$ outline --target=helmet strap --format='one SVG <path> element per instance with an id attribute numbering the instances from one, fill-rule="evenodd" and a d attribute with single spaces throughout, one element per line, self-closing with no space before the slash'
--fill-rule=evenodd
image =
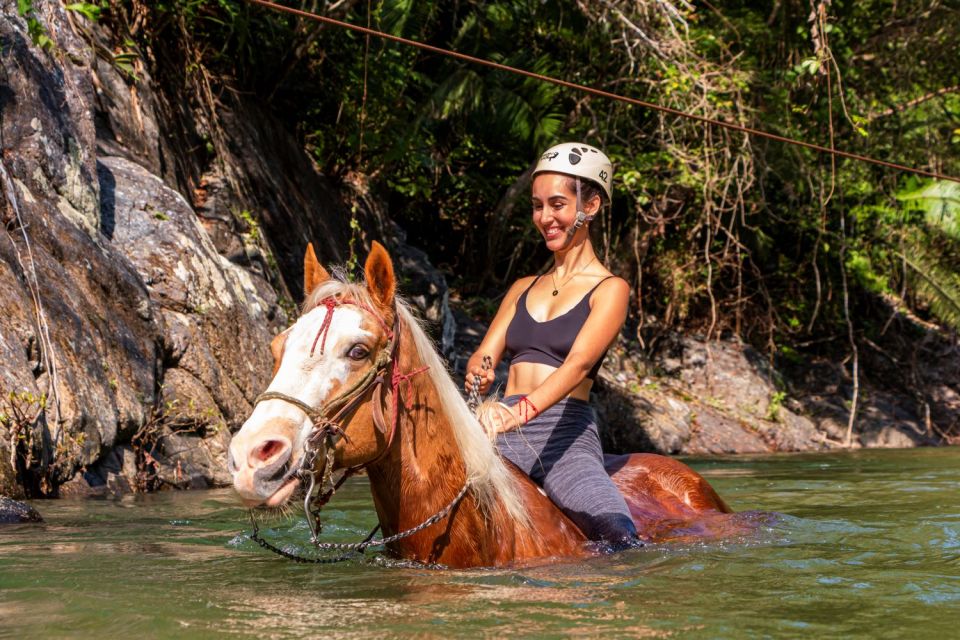
<path id="1" fill-rule="evenodd" d="M 592 221 L 595 216 L 588 216 L 583 210 L 581 187 L 581 181 L 579 177 L 576 178 L 576 216 L 574 224 L 567 232 L 567 239 L 564 245 L 564 249 L 568 247 L 574 236 L 584 224 Z"/>
<path id="2" fill-rule="evenodd" d="M 584 223 L 591 222 L 597 216 L 588 216 L 583 209 L 583 197 L 580 192 L 580 178 L 577 178 L 577 218 L 573 221 L 573 226 L 567 229 L 567 240 L 563 244 L 563 250 L 570 246 L 570 243 L 573 242 L 573 236 L 577 235 L 577 232 L 583 227 Z"/>
<path id="3" fill-rule="evenodd" d="M 576 218 L 574 228 L 575 232 L 581 228 L 586 218 L 586 215 L 583 209 L 581 190 L 581 181 L 578 176 L 576 179 Z"/>

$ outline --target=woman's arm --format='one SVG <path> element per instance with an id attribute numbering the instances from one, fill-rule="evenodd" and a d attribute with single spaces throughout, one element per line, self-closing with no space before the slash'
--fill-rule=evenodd
<path id="1" fill-rule="evenodd" d="M 615 339 L 625 322 L 629 301 L 629 286 L 622 278 L 611 278 L 600 285 L 593 294 L 590 314 L 579 332 L 565 361 L 545 379 L 543 383 L 525 397 L 530 404 L 522 402 L 510 408 L 516 423 L 507 427 L 512 428 L 524 423 L 571 393 L 586 377 L 593 366 Z"/>
<path id="2" fill-rule="evenodd" d="M 479 375 L 481 379 L 479 390 L 480 394 L 485 394 L 494 380 L 494 367 L 484 370 L 482 366 L 484 356 L 489 356 L 496 366 L 505 351 L 506 332 L 516 310 L 516 303 L 521 294 L 534 281 L 534 275 L 516 280 L 506 294 L 478 349 L 474 352 L 468 361 L 466 368 L 465 388 L 468 392 L 472 389 L 474 377 Z"/>

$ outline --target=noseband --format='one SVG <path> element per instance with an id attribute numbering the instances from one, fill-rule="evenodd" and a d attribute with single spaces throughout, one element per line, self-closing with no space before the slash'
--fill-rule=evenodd
<path id="1" fill-rule="evenodd" d="M 319 542 L 318 538 L 321 531 L 320 511 L 347 478 L 383 458 L 391 448 L 398 427 L 400 386 L 405 383 L 410 386 L 410 379 L 430 367 L 424 366 L 407 373 L 400 373 L 398 359 L 401 328 L 399 312 L 394 307 L 394 322 L 392 330 L 376 311 L 362 302 L 326 297 L 317 304 L 328 309 L 311 349 L 312 356 L 319 340 L 322 355 L 335 308 L 344 305 L 356 306 L 369 313 L 378 321 L 388 337 L 388 341 L 378 354 L 373 366 L 355 383 L 332 399 L 315 408 L 295 397 L 277 391 L 267 391 L 257 397 L 253 406 L 268 400 L 279 400 L 296 407 L 308 416 L 315 427 L 304 443 L 304 453 L 296 474 L 305 485 L 304 511 L 311 530 L 311 542 L 321 548 L 338 548 L 342 546 Z M 332 479 L 336 444 L 342 439 L 348 439 L 343 422 L 361 403 L 370 391 L 373 391 L 372 408 L 373 420 L 378 430 L 386 436 L 385 446 L 373 459 L 345 470 L 342 476 L 335 483 Z M 393 415 L 388 427 L 382 411 L 382 396 L 388 368 L 392 370 L 390 381 L 393 398 Z M 312 561 L 277 549 L 258 536 L 255 520 L 253 538 L 262 546 L 295 560 Z M 326 457 L 319 475 L 314 467 L 321 443 L 325 444 Z M 444 516 L 466 492 L 466 484 L 454 503 L 442 511 Z M 368 540 L 358 546 L 360 550 L 371 544 L 372 533 Z M 409 395 L 404 407 L 411 409 Z"/>

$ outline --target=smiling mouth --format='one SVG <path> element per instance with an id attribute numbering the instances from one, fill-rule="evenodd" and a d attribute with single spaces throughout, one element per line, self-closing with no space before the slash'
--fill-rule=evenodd
<path id="1" fill-rule="evenodd" d="M 556 227 L 552 227 L 544 230 L 544 234 L 547 239 L 552 239 L 561 236 L 563 233 L 562 229 Z"/>

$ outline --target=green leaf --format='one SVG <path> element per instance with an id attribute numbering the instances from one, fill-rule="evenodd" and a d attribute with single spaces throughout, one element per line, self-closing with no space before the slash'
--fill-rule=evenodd
<path id="1" fill-rule="evenodd" d="M 85 16 L 88 20 L 96 22 L 100 19 L 101 7 L 94 4 L 83 2 L 73 3 L 65 6 L 65 9 L 79 13 Z"/>
<path id="2" fill-rule="evenodd" d="M 960 241 L 960 183 L 949 181 L 934 181 L 928 182 L 922 186 L 907 192 L 898 193 L 896 197 L 907 209 L 923 211 L 925 222 L 931 227 L 939 230 L 955 240 Z"/>

